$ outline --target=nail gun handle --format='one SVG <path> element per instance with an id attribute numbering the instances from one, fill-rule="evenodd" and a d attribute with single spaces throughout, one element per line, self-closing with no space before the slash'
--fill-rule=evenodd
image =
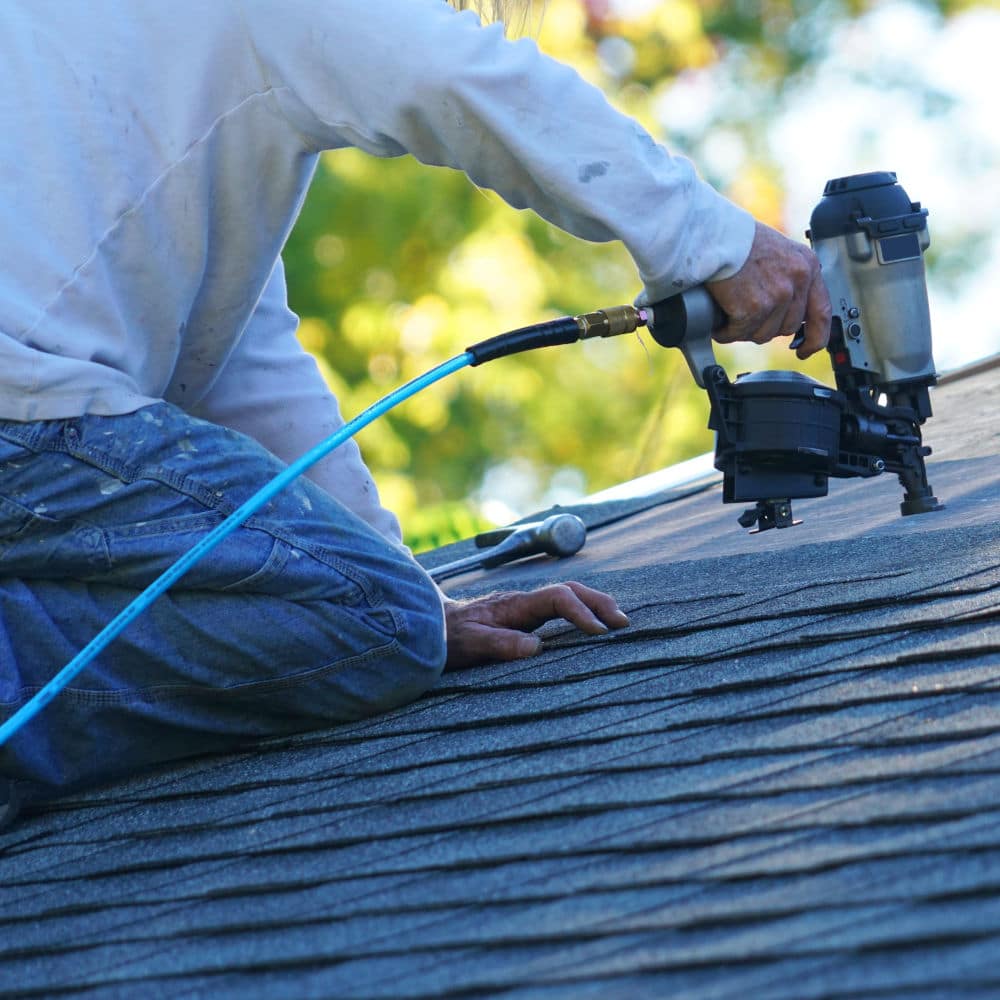
<path id="1" fill-rule="evenodd" d="M 726 316 L 704 286 L 697 286 L 680 294 L 645 307 L 647 315 L 647 327 L 654 340 L 662 346 L 679 348 L 688 364 L 695 381 L 701 388 L 705 387 L 704 370 L 717 364 L 712 346 L 712 334 L 725 324 Z"/>

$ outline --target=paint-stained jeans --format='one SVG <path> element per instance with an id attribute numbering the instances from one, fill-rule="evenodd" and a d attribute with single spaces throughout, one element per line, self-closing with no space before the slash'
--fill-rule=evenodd
<path id="1" fill-rule="evenodd" d="M 415 563 L 318 487 L 301 478 L 211 552 L 106 649 L 48 706 L 0 751 L 0 775 L 13 779 L 31 796 L 132 771 L 154 762 L 235 746 L 249 739 L 355 719 L 411 701 L 435 682 L 445 656 L 441 603 L 431 581 Z M 156 404 L 129 415 L 26 423 L 0 422 L 0 717 L 8 717 L 78 652 L 131 599 L 284 466 L 247 437 L 188 416 L 169 404 Z"/>

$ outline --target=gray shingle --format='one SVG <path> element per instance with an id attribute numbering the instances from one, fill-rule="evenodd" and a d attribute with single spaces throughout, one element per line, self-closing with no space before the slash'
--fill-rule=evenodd
<path id="1" fill-rule="evenodd" d="M 946 512 L 899 519 L 895 482 L 836 483 L 829 498 L 802 505 L 803 526 L 750 539 L 712 490 L 581 512 L 596 526 L 584 550 L 566 564 L 544 559 L 455 580 L 449 588 L 463 595 L 560 579 L 567 573 L 615 594 L 632 617 L 631 629 L 595 639 L 556 623 L 543 630 L 547 648 L 535 659 L 449 674 L 429 697 L 383 717 L 176 764 L 52 804 L 0 836 L 0 996 L 114 996 L 573 997 L 984 997 L 1000 993 L 995 957 L 1000 940 L 1000 769 L 1000 464 L 997 459 L 995 371 L 939 391 L 929 437 L 948 431 L 930 475 Z M 970 399 L 993 401 L 979 437 L 959 433 Z M 429 560 L 466 552 L 468 542 Z"/>

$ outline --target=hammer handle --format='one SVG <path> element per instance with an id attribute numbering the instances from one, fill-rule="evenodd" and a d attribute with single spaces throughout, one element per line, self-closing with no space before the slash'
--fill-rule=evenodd
<path id="1" fill-rule="evenodd" d="M 434 581 L 440 581 L 473 569 L 483 568 L 484 555 L 480 553 L 467 557 L 430 569 L 428 573 Z"/>

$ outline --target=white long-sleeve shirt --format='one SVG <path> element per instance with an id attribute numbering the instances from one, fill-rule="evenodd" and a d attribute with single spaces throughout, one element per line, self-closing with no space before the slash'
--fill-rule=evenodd
<path id="1" fill-rule="evenodd" d="M 0 17 L 0 61 L 7 81 L 0 91 L 0 418 L 29 420 L 131 412 L 160 398 L 251 435 L 287 462 L 343 424 L 336 402 L 295 337 L 297 318 L 288 310 L 279 255 L 323 150 L 355 146 L 381 157 L 409 153 L 426 163 L 460 168 L 476 183 L 588 240 L 623 240 L 652 299 L 739 269 L 750 250 L 754 221 L 700 180 L 689 162 L 671 155 L 569 68 L 542 55 L 530 40 L 516 41 L 437 0 L 5 0 Z M 350 443 L 313 469 L 312 478 L 387 535 L 399 540 L 398 524 L 382 506 L 357 449 Z"/>

